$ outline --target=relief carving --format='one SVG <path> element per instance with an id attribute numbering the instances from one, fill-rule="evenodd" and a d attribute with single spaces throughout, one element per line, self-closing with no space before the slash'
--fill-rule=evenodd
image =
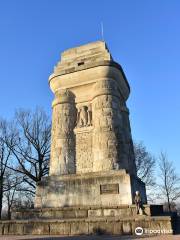
<path id="1" fill-rule="evenodd" d="M 77 113 L 77 122 L 76 126 L 79 127 L 84 127 L 91 126 L 92 124 L 92 112 L 90 104 L 89 106 L 82 106 L 78 108 Z"/>

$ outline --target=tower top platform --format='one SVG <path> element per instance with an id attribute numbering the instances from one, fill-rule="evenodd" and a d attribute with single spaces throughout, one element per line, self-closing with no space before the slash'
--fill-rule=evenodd
<path id="1" fill-rule="evenodd" d="M 52 84 L 51 80 L 55 81 L 53 79 L 58 77 L 58 78 L 62 76 L 65 81 L 64 75 L 69 75 L 72 73 L 81 72 L 84 70 L 86 70 L 102 66 L 105 69 L 104 74 L 106 71 L 107 75 L 106 73 L 107 76 L 110 71 L 110 67 L 112 67 L 116 69 L 116 73 L 117 71 L 122 76 L 119 78 L 123 79 L 124 82 L 129 92 L 130 88 L 127 80 L 122 68 L 118 63 L 114 61 L 108 48 L 106 43 L 103 41 L 98 41 L 94 42 L 83 45 L 73 48 L 68 49 L 63 52 L 62 51 L 60 62 L 59 60 L 57 64 L 54 68 L 54 72 L 50 75 L 49 79 L 50 87 Z M 72 76 L 69 78 L 68 76 L 65 78 L 68 78 L 68 82 L 72 80 Z M 92 71 L 97 72 L 95 68 L 94 70 Z M 90 75 L 89 71 L 88 73 L 88 77 Z"/>

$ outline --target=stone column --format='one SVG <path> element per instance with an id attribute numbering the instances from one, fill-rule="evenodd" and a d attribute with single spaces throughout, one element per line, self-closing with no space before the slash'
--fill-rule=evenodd
<path id="1" fill-rule="evenodd" d="M 110 79 L 106 79 L 99 81 L 95 84 L 94 91 L 94 96 L 92 101 L 93 125 L 94 129 L 93 130 L 93 171 L 106 171 L 114 169 L 119 169 L 119 163 L 118 165 L 119 157 L 117 139 L 116 132 L 119 128 L 120 130 L 121 120 L 119 102 L 119 95 L 118 88 L 115 81 Z"/>
<path id="2" fill-rule="evenodd" d="M 75 139 L 73 130 L 75 125 L 76 117 L 76 110 L 75 106 L 74 97 L 70 91 L 66 90 L 58 90 L 55 94 L 55 99 L 52 105 L 53 109 L 52 120 L 51 153 L 50 168 L 50 175 L 61 175 L 66 174 L 75 173 Z"/>
<path id="3" fill-rule="evenodd" d="M 120 161 L 126 164 L 126 168 L 130 174 L 134 174 L 135 175 L 137 174 L 135 162 L 135 158 L 134 154 L 133 143 L 132 139 L 131 130 L 129 118 L 129 110 L 126 106 L 126 104 L 127 103 L 123 102 L 121 107 L 122 125 L 123 125 L 122 132 L 123 138 L 121 142 L 122 146 L 122 152 L 120 157 Z"/>

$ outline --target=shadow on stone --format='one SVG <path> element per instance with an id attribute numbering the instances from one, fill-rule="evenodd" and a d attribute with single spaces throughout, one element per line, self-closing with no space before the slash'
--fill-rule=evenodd
<path id="1" fill-rule="evenodd" d="M 93 228 L 93 233 L 96 235 L 103 235 L 108 234 L 105 229 L 97 228 Z"/>

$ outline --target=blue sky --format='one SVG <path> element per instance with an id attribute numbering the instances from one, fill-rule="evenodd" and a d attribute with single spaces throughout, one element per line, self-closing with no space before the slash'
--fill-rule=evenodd
<path id="1" fill-rule="evenodd" d="M 180 75 L 180 0 L 148 0 L 123 0 L 94 0 L 88 1 L 74 0 L 0 0 L 0 117 L 11 118 L 16 108 L 34 108 L 38 105 L 43 107 L 50 115 L 53 96 L 48 86 L 48 77 L 52 71 L 54 66 L 60 58 L 60 53 L 65 49 L 101 39 L 100 22 L 104 22 L 104 36 L 114 59 L 122 65 L 131 87 L 131 93 L 128 103 L 130 110 L 130 115 L 133 138 L 138 141 L 142 140 L 149 150 L 157 156 L 161 150 L 166 151 L 169 157 L 174 163 L 180 173 Z"/>

